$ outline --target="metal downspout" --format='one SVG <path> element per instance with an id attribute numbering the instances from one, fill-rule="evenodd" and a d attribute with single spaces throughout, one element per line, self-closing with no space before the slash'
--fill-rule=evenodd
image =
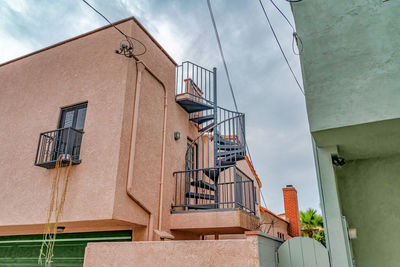
<path id="1" fill-rule="evenodd" d="M 134 57 L 136 62 L 136 70 L 137 74 L 136 79 L 135 105 L 134 116 L 132 126 L 132 133 L 130 154 L 128 170 L 128 176 L 126 189 L 128 196 L 140 206 L 144 210 L 149 214 L 148 236 L 148 240 L 153 240 L 153 232 L 154 216 L 148 208 L 142 203 L 135 198 L 131 192 L 132 189 L 131 186 L 133 178 L 133 167 L 135 152 L 135 139 L 136 139 L 139 103 L 139 99 L 140 93 L 142 72 L 145 68 L 162 86 L 164 91 L 163 134 L 162 147 L 161 170 L 160 182 L 159 203 L 159 221 L 158 228 L 161 232 L 162 220 L 162 212 L 163 196 L 164 178 L 165 174 L 164 170 L 165 164 L 165 153 L 167 113 L 167 91 L 164 83 L 155 75 L 153 71 L 149 68 L 141 61 Z"/>

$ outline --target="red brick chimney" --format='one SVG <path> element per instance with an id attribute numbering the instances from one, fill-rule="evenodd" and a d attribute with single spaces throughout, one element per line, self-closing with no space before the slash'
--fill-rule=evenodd
<path id="1" fill-rule="evenodd" d="M 290 236 L 294 237 L 301 236 L 300 221 L 299 210 L 298 205 L 297 190 L 291 185 L 287 185 L 286 188 L 283 188 L 284 205 L 285 211 L 285 217 L 290 220 L 289 221 L 289 227 L 288 232 Z"/>

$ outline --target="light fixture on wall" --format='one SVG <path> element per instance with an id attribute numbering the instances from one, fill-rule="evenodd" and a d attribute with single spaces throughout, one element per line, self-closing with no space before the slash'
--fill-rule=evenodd
<path id="1" fill-rule="evenodd" d="M 179 131 L 175 131 L 174 134 L 174 138 L 175 140 L 179 140 L 180 138 L 180 132 Z"/>
<path id="2" fill-rule="evenodd" d="M 345 165 L 345 159 L 341 157 L 340 157 L 337 155 L 332 155 L 332 161 L 333 165 L 337 166 L 341 166 Z"/>
<path id="3" fill-rule="evenodd" d="M 61 233 L 64 232 L 65 228 L 65 226 L 58 226 L 57 229 L 57 233 Z"/>

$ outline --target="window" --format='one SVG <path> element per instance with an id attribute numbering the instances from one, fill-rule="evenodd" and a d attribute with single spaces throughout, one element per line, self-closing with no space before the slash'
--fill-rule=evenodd
<path id="1" fill-rule="evenodd" d="M 60 154 L 67 154 L 71 155 L 73 161 L 79 159 L 80 150 L 82 139 L 82 133 L 84 128 L 85 120 L 86 115 L 87 103 L 76 105 L 64 108 L 61 109 L 59 121 L 57 134 L 55 142 L 55 148 L 53 154 L 53 160 L 56 160 Z"/>
<path id="2" fill-rule="evenodd" d="M 277 232 L 278 238 L 284 240 L 284 234 L 279 232 Z"/>
<path id="3" fill-rule="evenodd" d="M 235 179 L 234 177 L 236 183 L 235 192 L 235 201 L 239 208 L 243 208 L 241 207 L 244 206 L 243 199 L 243 179 L 241 175 L 237 174 L 236 173 Z"/>
<path id="4" fill-rule="evenodd" d="M 87 105 L 87 103 L 83 103 L 83 104 L 76 105 L 64 108 L 61 111 L 58 127 L 59 129 L 62 128 L 67 128 L 71 127 L 78 130 L 83 130 L 85 121 Z"/>
<path id="5" fill-rule="evenodd" d="M 186 156 L 186 170 L 195 170 L 197 166 L 197 157 L 198 147 L 196 143 L 194 144 L 192 144 L 193 141 L 189 138 L 187 138 L 187 148 L 188 150 Z"/>

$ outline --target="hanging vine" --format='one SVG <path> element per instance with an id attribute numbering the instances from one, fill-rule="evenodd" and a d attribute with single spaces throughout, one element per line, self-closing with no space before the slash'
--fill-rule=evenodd
<path id="1" fill-rule="evenodd" d="M 67 155 L 69 162 L 68 166 L 63 173 L 62 170 L 62 164 L 64 153 L 58 156 L 56 163 L 55 172 L 52 184 L 51 192 L 51 196 L 48 214 L 47 222 L 45 226 L 42 243 L 38 260 L 38 264 L 43 265 L 43 260 L 46 267 L 51 266 L 53 255 L 54 257 L 54 247 L 57 233 L 58 223 L 60 218 L 62 214 L 67 191 L 70 172 L 72 164 L 72 159 L 70 155 Z M 54 213 L 55 222 L 51 224 L 51 220 Z"/>

